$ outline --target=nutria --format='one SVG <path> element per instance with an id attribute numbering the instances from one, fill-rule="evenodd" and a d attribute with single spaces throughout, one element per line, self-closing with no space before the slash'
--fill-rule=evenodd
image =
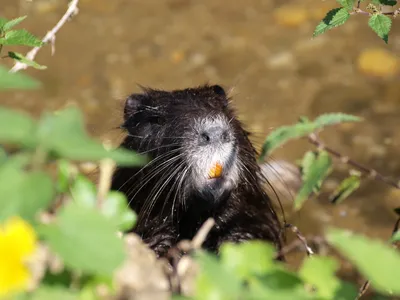
<path id="1" fill-rule="evenodd" d="M 150 162 L 143 167 L 127 168 L 118 168 L 113 176 L 112 189 L 124 192 L 128 198 L 131 208 L 138 213 L 138 221 L 133 229 L 156 253 L 158 257 L 165 255 L 171 246 L 183 239 L 191 239 L 208 217 L 213 217 L 216 223 L 202 246 L 206 249 L 217 253 L 222 242 L 240 242 L 255 239 L 272 242 L 279 250 L 281 246 L 281 226 L 270 199 L 262 187 L 261 172 L 256 159 L 257 154 L 248 137 L 249 135 L 237 118 L 224 89 L 216 84 L 180 90 L 166 91 L 144 88 L 142 93 L 132 94 L 126 99 L 124 111 L 124 122 L 121 127 L 128 133 L 120 146 L 150 156 Z"/>

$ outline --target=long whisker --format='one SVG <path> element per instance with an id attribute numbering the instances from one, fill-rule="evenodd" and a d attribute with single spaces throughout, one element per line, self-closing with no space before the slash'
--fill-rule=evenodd
<path id="1" fill-rule="evenodd" d="M 145 151 L 140 151 L 139 154 L 144 154 L 155 151 L 155 150 L 159 150 L 159 149 L 171 147 L 180 145 L 180 143 L 173 143 L 169 144 L 160 146 L 150 149 L 149 149 Z M 182 147 L 177 148 L 180 149 L 182 149 Z M 174 149 L 172 150 L 176 150 L 178 149 Z"/>
<path id="2" fill-rule="evenodd" d="M 139 213 L 142 218 L 146 213 L 151 211 L 153 206 L 152 201 L 148 201 L 151 197 L 154 201 L 154 197 L 152 195 L 158 191 L 160 186 L 164 183 L 166 178 L 171 175 L 172 172 L 164 172 L 164 173 L 157 181 L 154 187 L 151 189 L 144 202 L 141 210 Z M 165 167 L 168 168 L 172 165 L 169 165 Z"/>
<path id="3" fill-rule="evenodd" d="M 174 216 L 174 214 L 175 206 L 177 198 L 178 192 L 179 192 L 182 185 L 184 181 L 184 179 L 187 173 L 190 169 L 190 167 L 186 167 L 182 173 L 181 171 L 180 179 L 178 179 L 179 181 L 179 183 L 176 190 L 174 198 L 172 207 L 171 214 L 172 220 Z M 183 200 L 182 202 L 183 209 L 185 205 L 185 204 Z M 184 201 L 185 198 L 183 194 L 183 196 L 182 195 Z M 178 212 L 179 214 L 179 209 Z"/>
<path id="4" fill-rule="evenodd" d="M 179 154 L 179 155 L 174 156 L 171 158 L 162 163 L 154 170 L 150 172 L 144 177 L 142 181 L 141 180 L 142 185 L 139 189 L 132 197 L 132 199 L 136 196 L 139 191 L 157 175 L 162 172 L 182 156 L 183 156 L 183 154 Z M 133 191 L 132 192 L 132 190 L 127 193 L 129 198 Z M 133 189 L 134 191 L 134 188 L 137 188 L 135 186 Z M 144 183 L 143 181 L 144 179 Z"/>
<path id="5" fill-rule="evenodd" d="M 173 192 L 175 187 L 175 185 L 177 185 L 179 181 L 179 177 L 182 176 L 183 171 L 178 174 L 178 181 L 177 179 L 171 187 L 170 190 L 167 195 L 163 206 L 162 209 L 161 214 L 163 213 L 166 205 L 166 203 L 168 203 L 169 198 Z M 184 166 L 184 162 L 183 162 L 176 168 L 182 168 L 180 167 Z M 179 189 L 179 185 L 176 190 L 176 194 L 177 193 Z"/>
<path id="6" fill-rule="evenodd" d="M 161 160 L 179 151 L 182 148 L 178 148 L 170 151 L 162 155 L 158 156 L 149 162 L 144 166 L 138 170 L 135 174 L 131 175 L 119 188 L 118 190 L 120 190 L 136 176 L 146 168 L 147 168 L 154 164 L 160 160 Z M 129 192 L 129 191 L 130 190 L 126 191 Z M 128 194 L 127 196 L 129 196 Z"/>
<path id="7" fill-rule="evenodd" d="M 180 170 L 180 167 L 174 170 L 164 182 L 159 189 L 157 185 L 153 190 L 157 190 L 153 197 L 152 195 L 152 200 L 150 201 L 151 205 L 149 207 L 147 215 L 148 217 L 151 212 L 159 196 L 168 184 L 175 176 Z M 161 182 L 164 180 L 162 179 L 161 178 L 159 182 Z M 145 225 L 147 222 L 148 218 L 146 218 Z M 153 193 L 152 192 L 149 196 L 150 198 Z M 182 163 L 180 166 L 181 166 L 184 164 Z M 147 199 L 146 202 L 148 202 Z"/>
<path id="8" fill-rule="evenodd" d="M 128 132 L 127 136 L 140 139 L 144 139 L 148 138 L 148 136 L 144 136 L 136 135 L 129 133 Z M 170 139 L 187 139 L 186 137 L 178 136 L 163 136 L 163 138 Z"/>

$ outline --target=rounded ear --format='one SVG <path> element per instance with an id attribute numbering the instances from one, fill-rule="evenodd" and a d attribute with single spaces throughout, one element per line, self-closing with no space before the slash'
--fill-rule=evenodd
<path id="1" fill-rule="evenodd" d="M 217 94 L 217 95 L 226 97 L 226 93 L 224 89 L 219 85 L 215 85 L 211 86 L 211 87 L 215 94 Z"/>
<path id="2" fill-rule="evenodd" d="M 124 109 L 124 118 L 125 122 L 127 120 L 136 112 L 142 101 L 144 96 L 141 94 L 132 94 L 126 99 Z"/>

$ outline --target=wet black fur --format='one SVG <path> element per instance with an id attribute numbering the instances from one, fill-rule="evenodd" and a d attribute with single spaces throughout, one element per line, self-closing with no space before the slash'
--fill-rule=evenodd
<path id="1" fill-rule="evenodd" d="M 222 242 L 241 242 L 253 239 L 259 239 L 273 242 L 277 248 L 281 248 L 281 226 L 268 196 L 262 187 L 260 179 L 260 169 L 256 161 L 256 152 L 248 138 L 248 134 L 237 119 L 224 90 L 219 86 L 203 86 L 168 92 L 144 88 L 144 93 L 131 95 L 126 102 L 124 114 L 125 121 L 122 127 L 129 133 L 120 147 L 147 154 L 153 159 L 162 155 L 168 155 L 159 161 L 144 168 L 119 168 L 114 175 L 111 189 L 123 191 L 128 197 L 131 208 L 139 214 L 138 222 L 133 231 L 139 234 L 148 245 L 160 256 L 165 255 L 169 248 L 183 239 L 191 239 L 207 218 L 213 217 L 217 223 L 202 246 L 211 251 L 217 252 Z M 158 165 L 172 157 L 168 152 L 181 146 L 185 131 L 190 130 L 194 117 L 204 116 L 223 113 L 229 120 L 239 147 L 238 155 L 246 167 L 241 169 L 239 183 L 236 189 L 218 202 L 206 201 L 186 192 L 183 187 L 187 182 L 177 191 L 175 181 L 170 181 L 158 197 L 151 210 L 145 210 L 146 199 L 159 182 L 164 182 L 173 171 L 181 172 L 178 167 L 180 159 L 163 171 Z M 149 183 L 144 184 L 144 177 L 151 172 L 156 172 L 162 170 Z M 133 199 L 132 196 L 137 192 L 138 188 L 142 188 Z"/>

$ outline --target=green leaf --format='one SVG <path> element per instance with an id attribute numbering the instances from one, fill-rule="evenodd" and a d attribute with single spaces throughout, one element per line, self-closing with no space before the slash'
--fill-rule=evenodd
<path id="1" fill-rule="evenodd" d="M 8 157 L 8 155 L 4 148 L 0 145 L 0 167 L 1 169 L 1 165 L 6 162 L 6 161 Z"/>
<path id="2" fill-rule="evenodd" d="M 274 265 L 274 256 L 276 252 L 272 245 L 259 241 L 250 241 L 240 244 L 225 243 L 221 247 L 221 260 L 227 270 L 229 270 L 238 276 L 242 279 L 248 279 L 255 275 L 262 275 L 271 270 Z"/>
<path id="3" fill-rule="evenodd" d="M 355 0 L 336 0 L 340 5 L 349 10 L 352 10 L 354 5 Z"/>
<path id="4" fill-rule="evenodd" d="M 7 45 L 22 45 L 32 47 L 41 47 L 44 43 L 39 39 L 24 29 L 19 29 L 21 30 L 15 30 L 7 31 L 2 39 L 1 37 L 0 40 L 0 44 Z"/>
<path id="5" fill-rule="evenodd" d="M 193 300 L 193 298 L 190 298 L 186 296 L 180 295 L 172 295 L 171 300 Z"/>
<path id="6" fill-rule="evenodd" d="M 262 299 L 297 300 L 313 300 L 317 299 L 305 290 L 301 280 L 297 276 L 286 271 L 277 270 L 263 277 L 255 277 L 250 280 L 248 284 L 248 290 L 244 293 L 245 297 L 243 299 Z M 235 299 L 242 299 L 240 297 Z"/>
<path id="7" fill-rule="evenodd" d="M 329 199 L 331 202 L 336 204 L 341 202 L 345 199 L 356 190 L 359 188 L 361 182 L 360 180 L 360 176 L 362 176 L 358 173 L 359 174 L 355 174 L 351 175 L 342 181 L 339 186 L 338 186 L 330 197 Z"/>
<path id="8" fill-rule="evenodd" d="M 310 195 L 313 192 L 320 187 L 321 183 L 330 172 L 331 170 L 332 160 L 328 153 L 324 151 L 320 151 L 318 155 L 313 164 L 310 166 L 306 177 L 304 178 L 302 187 L 298 193 L 295 200 L 295 209 L 300 209 L 305 201 Z"/>
<path id="9" fill-rule="evenodd" d="M 121 231 L 127 231 L 133 228 L 134 228 L 135 225 L 137 220 L 137 216 L 135 212 L 132 210 L 130 210 L 126 209 L 126 211 L 120 214 L 120 218 L 118 224 L 118 229 Z"/>
<path id="10" fill-rule="evenodd" d="M 50 204 L 54 195 L 54 191 L 51 178 L 45 172 L 34 172 L 28 173 L 17 168 L 10 161 L 10 165 L 4 163 L 0 169 L 0 220 L 4 220 L 14 215 L 18 215 L 29 221 L 35 221 L 38 212 L 47 208 Z"/>
<path id="11" fill-rule="evenodd" d="M 34 61 L 30 60 L 23 55 L 19 53 L 15 52 L 8 52 L 8 56 L 13 59 L 20 62 L 25 64 L 31 67 L 42 70 L 47 68 L 46 66 L 42 65 L 39 64 Z"/>
<path id="12" fill-rule="evenodd" d="M 96 188 L 94 184 L 88 179 L 84 176 L 82 175 L 78 175 L 71 188 L 71 194 L 74 201 L 77 205 L 88 208 L 94 208 L 96 205 Z"/>
<path id="13" fill-rule="evenodd" d="M 9 20 L 4 18 L 1 18 L 0 16 L 0 33 L 4 32 L 3 31 L 3 28 L 6 23 L 10 21 Z"/>
<path id="14" fill-rule="evenodd" d="M 332 258 L 328 257 L 317 256 L 313 256 L 305 259 L 299 272 L 300 277 L 307 283 L 311 284 L 313 286 L 317 289 L 317 293 L 320 297 L 328 299 L 333 299 L 336 292 L 340 285 L 340 281 L 336 278 L 335 273 L 338 269 L 338 265 L 337 261 Z"/>
<path id="15" fill-rule="evenodd" d="M 299 287 L 304 288 L 304 284 L 298 275 L 295 273 L 284 269 L 279 266 L 279 268 L 275 268 L 266 274 L 264 274 L 261 276 L 257 276 L 257 278 L 261 279 L 264 287 L 270 289 L 271 291 L 286 290 L 295 290 L 299 288 Z M 249 284 L 253 284 L 255 277 L 249 280 Z"/>
<path id="16" fill-rule="evenodd" d="M 136 221 L 136 214 L 128 206 L 127 199 L 123 193 L 115 191 L 110 191 L 102 204 L 100 211 L 108 218 L 117 224 L 119 230 L 124 231 L 133 228 Z M 88 179 L 82 175 L 78 175 L 71 188 L 71 194 L 75 204 L 88 208 L 94 208 L 97 204 L 97 197 L 96 186 Z"/>
<path id="17" fill-rule="evenodd" d="M 297 138 L 303 137 L 308 135 L 312 133 L 316 128 L 315 124 L 311 123 L 300 123 L 290 126 L 283 126 L 278 128 L 271 133 L 269 135 L 264 143 L 262 147 L 261 154 L 259 158 L 261 162 L 264 158 L 264 157 L 272 153 L 272 151 L 288 141 Z"/>
<path id="18" fill-rule="evenodd" d="M 336 8 L 331 10 L 330 10 L 325 17 L 317 26 L 313 34 L 313 37 L 317 37 L 317 36 L 322 34 L 329 30 L 342 25 L 349 19 L 350 15 L 350 14 L 347 8 Z"/>
<path id="19" fill-rule="evenodd" d="M 70 183 L 71 171 L 71 165 L 68 160 L 60 159 L 58 162 L 58 170 L 57 185 L 57 189 L 59 193 L 65 193 L 68 191 Z"/>
<path id="20" fill-rule="evenodd" d="M 75 279 L 75 277 L 74 279 L 75 274 L 73 270 L 67 269 L 64 268 L 62 271 L 56 272 L 48 270 L 47 269 L 41 281 L 41 286 L 46 285 L 62 287 L 70 287 L 73 283 Z"/>
<path id="21" fill-rule="evenodd" d="M 400 273 L 400 254 L 388 245 L 386 245 L 379 241 L 367 238 L 363 236 L 351 233 L 347 231 L 336 229 L 332 229 L 327 231 L 327 240 L 335 247 L 339 250 L 339 252 L 356 266 L 362 275 L 370 281 L 371 285 L 378 291 L 384 294 L 400 295 L 400 287 L 399 283 Z"/>
<path id="22" fill-rule="evenodd" d="M 302 116 L 297 124 L 289 126 L 282 126 L 278 128 L 271 132 L 265 141 L 262 147 L 260 156 L 258 161 L 262 161 L 267 155 L 271 154 L 274 150 L 290 140 L 307 136 L 314 132 L 315 130 L 320 129 L 326 126 L 339 124 L 345 122 L 352 122 L 361 121 L 362 119 L 358 117 L 346 114 L 340 113 L 330 113 L 321 115 L 311 122 L 306 117 Z"/>
<path id="23" fill-rule="evenodd" d="M 392 242 L 396 242 L 400 241 L 400 231 L 398 231 L 392 236 L 391 240 Z"/>
<path id="24" fill-rule="evenodd" d="M 228 300 L 237 298 L 241 291 L 241 282 L 235 274 L 227 270 L 221 265 L 216 257 L 210 254 L 203 252 L 198 252 L 196 255 L 196 259 L 200 266 L 200 273 L 196 279 L 196 299 Z"/>
<path id="25" fill-rule="evenodd" d="M 95 161 L 107 158 L 113 159 L 118 165 L 130 166 L 141 165 L 145 162 L 144 158 L 131 151 L 124 149 L 106 150 L 103 145 L 88 136 L 84 129 L 83 118 L 80 112 L 77 108 L 68 108 L 53 114 L 46 113 L 40 120 L 38 134 L 40 142 L 43 147 L 59 156 L 67 159 L 89 161 Z"/>
<path id="26" fill-rule="evenodd" d="M 6 160 L 4 161 L 0 167 L 1 172 L 7 172 L 8 169 L 15 169 L 20 170 L 24 168 L 31 163 L 32 159 L 32 153 L 28 152 L 18 152 L 12 155 L 8 155 Z"/>
<path id="27" fill-rule="evenodd" d="M 0 25 L 0 29 L 4 32 L 5 32 L 9 30 L 13 27 L 17 25 L 23 21 L 27 16 L 23 16 L 16 18 L 7 22 L 1 26 L 1 23 Z"/>
<path id="28" fill-rule="evenodd" d="M 301 163 L 301 171 L 303 183 L 307 182 L 308 179 L 310 175 L 310 170 L 311 170 L 315 167 L 315 163 L 320 154 L 320 152 L 316 151 L 309 151 L 307 152 L 306 152 Z M 324 177 L 320 179 L 313 188 L 312 192 L 317 193 L 315 194 L 319 193 L 320 189 L 322 185 Z M 329 169 L 327 172 L 329 173 Z"/>
<path id="29" fill-rule="evenodd" d="M 310 170 L 313 165 L 314 164 L 317 157 L 317 152 L 311 151 L 307 151 L 305 154 L 301 163 L 301 168 L 302 178 L 303 182 L 309 176 Z"/>
<path id="30" fill-rule="evenodd" d="M 41 83 L 21 73 L 9 73 L 7 69 L 1 66 L 0 67 L 0 90 L 5 89 L 35 89 L 41 86 Z"/>
<path id="31" fill-rule="evenodd" d="M 318 128 L 322 128 L 326 126 L 340 124 L 338 123 L 353 122 L 358 122 L 362 121 L 362 118 L 355 116 L 347 114 L 341 113 L 329 113 L 318 116 L 314 121 Z"/>
<path id="32" fill-rule="evenodd" d="M 340 282 L 340 285 L 336 291 L 336 292 L 333 298 L 331 299 L 340 300 L 357 299 L 358 293 L 358 288 L 356 288 L 353 284 L 346 282 Z"/>
<path id="33" fill-rule="evenodd" d="M 122 264 L 126 256 L 123 240 L 117 237 L 115 225 L 99 212 L 95 210 L 76 205 L 71 203 L 63 207 L 59 214 L 55 224 L 45 225 L 39 229 L 40 231 L 51 248 L 56 253 L 60 255 L 67 267 L 73 268 L 88 274 L 94 274 L 104 276 L 111 276 L 116 269 Z"/>
<path id="34" fill-rule="evenodd" d="M 6 143 L 22 145 L 29 145 L 33 143 L 33 139 L 35 134 L 36 125 L 33 119 L 30 118 L 27 114 L 18 112 L 14 110 L 3 107 L 0 106 L 0 143 Z"/>
<path id="35" fill-rule="evenodd" d="M 392 23 L 392 19 L 389 17 L 385 15 L 381 14 L 375 14 L 369 18 L 368 24 L 371 29 L 381 38 L 386 42 L 384 43 L 388 43 L 388 38 Z"/>
<path id="36" fill-rule="evenodd" d="M 117 222 L 119 230 L 124 231 L 131 229 L 135 225 L 137 217 L 135 213 L 130 208 L 128 204 L 126 196 L 123 193 L 115 191 L 110 191 L 107 196 L 102 205 L 101 209 L 102 213 L 108 217 L 113 219 Z"/>
<path id="37" fill-rule="evenodd" d="M 62 300 L 77 300 L 79 299 L 78 294 L 72 292 L 71 289 L 67 289 L 69 288 L 55 286 L 41 285 L 38 289 L 33 292 L 27 299 L 32 300 L 55 300 L 53 299 Z"/>

